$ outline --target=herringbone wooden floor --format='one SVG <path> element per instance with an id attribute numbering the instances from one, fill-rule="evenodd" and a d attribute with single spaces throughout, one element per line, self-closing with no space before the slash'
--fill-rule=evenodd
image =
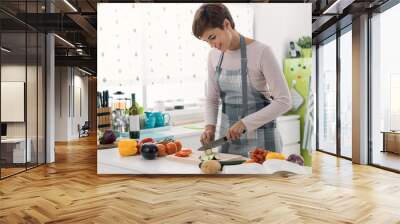
<path id="1" fill-rule="evenodd" d="M 96 147 L 94 138 L 87 138 L 81 141 L 57 145 L 56 163 L 40 167 L 7 179 L 0 181 L 0 223 L 153 223 L 276 223 L 368 223 L 377 224 L 400 223 L 400 175 L 366 166 L 352 165 L 350 161 L 340 159 L 321 153 L 315 153 L 313 164 L 314 168 L 312 177 L 292 176 L 288 177 L 274 176 L 233 176 L 215 177 L 193 176 L 102 176 L 96 175 Z"/>

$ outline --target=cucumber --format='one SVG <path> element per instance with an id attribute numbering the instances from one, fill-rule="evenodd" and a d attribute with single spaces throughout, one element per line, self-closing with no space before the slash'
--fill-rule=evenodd
<path id="1" fill-rule="evenodd" d="M 219 161 L 222 166 L 227 165 L 238 165 L 243 163 L 247 161 L 245 160 L 234 160 L 230 161 Z"/>
<path id="2" fill-rule="evenodd" d="M 208 149 L 198 158 L 202 161 L 211 160 L 215 160 L 217 159 L 216 154 L 211 150 L 213 149 Z"/>

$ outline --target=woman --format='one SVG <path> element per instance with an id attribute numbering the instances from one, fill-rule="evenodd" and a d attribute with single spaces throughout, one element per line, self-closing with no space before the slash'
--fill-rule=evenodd
<path id="1" fill-rule="evenodd" d="M 210 52 L 208 58 L 208 77 L 206 93 L 205 118 L 206 126 L 201 138 L 201 143 L 206 144 L 213 140 L 215 136 L 219 103 L 220 98 L 222 102 L 222 109 L 220 135 L 226 135 L 230 141 L 221 147 L 220 152 L 248 156 L 248 152 L 256 147 L 260 147 L 272 151 L 281 152 L 281 139 L 276 127 L 275 119 L 291 108 L 291 101 L 288 86 L 270 47 L 260 42 L 241 35 L 235 28 L 235 24 L 229 11 L 225 5 L 216 3 L 204 4 L 196 11 L 192 27 L 193 34 L 199 39 L 205 41 L 213 48 Z"/>

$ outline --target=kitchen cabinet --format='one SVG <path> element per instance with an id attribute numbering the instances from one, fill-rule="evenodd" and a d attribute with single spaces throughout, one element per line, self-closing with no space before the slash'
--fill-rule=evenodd
<path id="1" fill-rule="evenodd" d="M 292 154 L 296 154 L 300 155 L 300 116 L 298 115 L 289 115 L 285 116 L 281 116 L 277 118 L 277 129 L 279 130 L 282 140 L 282 153 L 288 156 L 288 155 Z"/>

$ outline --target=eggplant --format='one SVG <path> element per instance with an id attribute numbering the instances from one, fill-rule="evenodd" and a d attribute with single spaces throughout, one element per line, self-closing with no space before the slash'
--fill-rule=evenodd
<path id="1" fill-rule="evenodd" d="M 304 166 L 304 160 L 302 156 L 295 154 L 291 154 L 287 159 L 287 161 L 295 163 L 301 166 Z"/>
<path id="2" fill-rule="evenodd" d="M 141 154 L 144 159 L 149 160 L 153 160 L 157 158 L 158 150 L 156 144 L 152 143 L 144 143 L 141 147 Z"/>

